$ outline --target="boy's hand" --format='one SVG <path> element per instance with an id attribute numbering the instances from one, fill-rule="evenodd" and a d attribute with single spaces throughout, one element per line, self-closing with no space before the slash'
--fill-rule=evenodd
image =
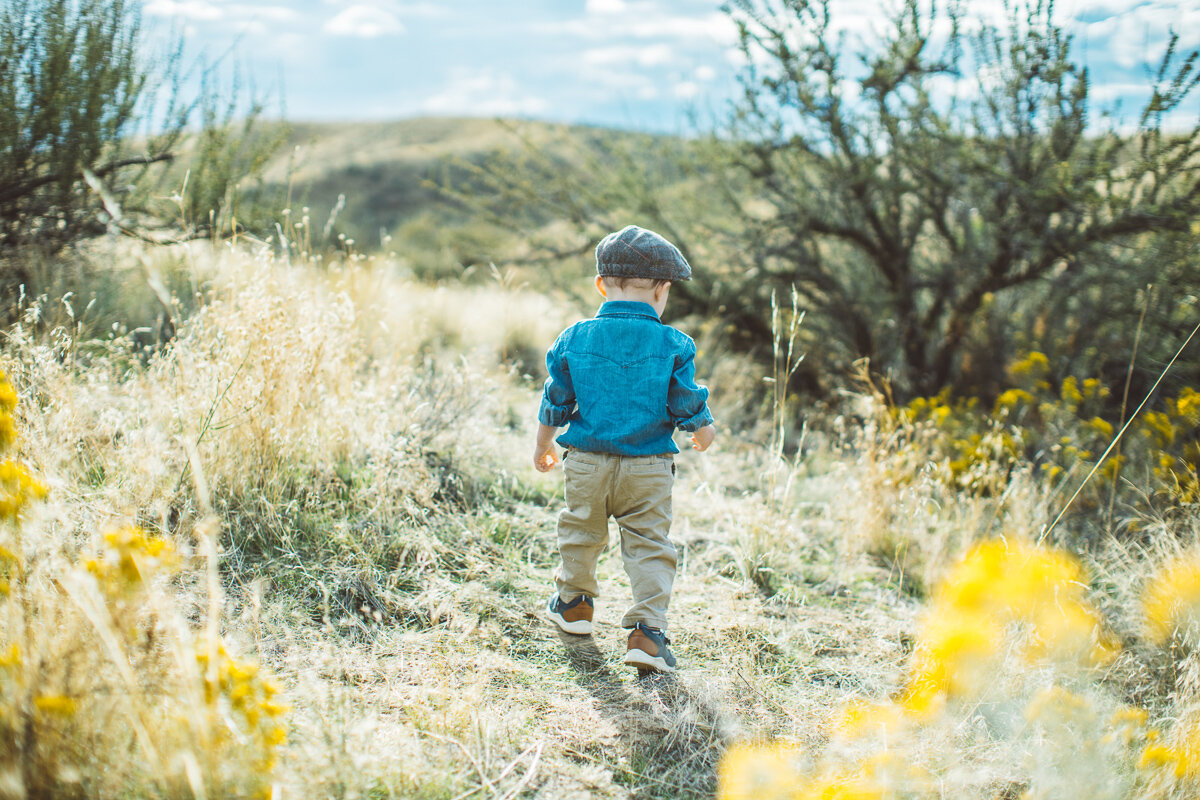
<path id="1" fill-rule="evenodd" d="M 559 464 L 559 459 L 554 444 L 544 447 L 539 447 L 535 450 L 534 459 L 534 466 L 540 472 L 548 472 Z"/>
<path id="2" fill-rule="evenodd" d="M 716 429 L 714 425 L 710 424 L 697 429 L 694 433 L 691 438 L 692 445 L 693 449 L 701 452 L 707 449 L 712 443 L 715 438 L 716 433 Z"/>

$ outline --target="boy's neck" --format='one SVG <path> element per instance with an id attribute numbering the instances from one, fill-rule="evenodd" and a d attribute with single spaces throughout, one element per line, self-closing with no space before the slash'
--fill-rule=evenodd
<path id="1" fill-rule="evenodd" d="M 634 288 L 629 288 L 623 289 L 614 287 L 607 290 L 606 300 L 611 301 L 629 301 L 642 302 L 651 305 L 655 305 L 654 289 Z"/>
<path id="2" fill-rule="evenodd" d="M 597 287 L 605 297 L 606 301 L 629 301 L 646 303 L 654 309 L 657 315 L 661 318 L 668 298 L 669 290 L 669 285 L 665 286 L 661 291 L 657 291 L 653 288 L 628 287 L 624 288 L 614 286 L 610 287 L 602 287 L 597 281 Z"/>

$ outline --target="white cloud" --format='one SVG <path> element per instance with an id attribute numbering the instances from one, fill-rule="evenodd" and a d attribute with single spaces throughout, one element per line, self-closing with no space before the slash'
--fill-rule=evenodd
<path id="1" fill-rule="evenodd" d="M 606 15 L 623 13 L 627 10 L 628 6 L 625 0 L 586 0 L 585 11 L 588 14 Z"/>
<path id="2" fill-rule="evenodd" d="M 694 74 L 696 80 L 703 82 L 711 82 L 716 78 L 717 74 L 716 70 L 712 67 L 707 65 L 701 65 L 695 69 Z"/>
<path id="3" fill-rule="evenodd" d="M 634 94 L 645 99 L 657 97 L 659 93 L 659 82 L 647 72 L 634 69 L 624 69 L 606 65 L 593 65 L 585 64 L 577 71 L 581 86 L 590 89 L 600 88 L 610 93 Z"/>
<path id="4" fill-rule="evenodd" d="M 712 12 L 692 16 L 667 12 L 652 3 L 630 5 L 628 14 L 606 14 L 602 19 L 582 17 L 564 20 L 531 23 L 530 29 L 536 33 L 594 41 L 618 41 L 631 38 L 640 39 L 676 40 L 682 43 L 706 45 L 714 42 L 724 47 L 737 43 L 737 26 L 724 13 Z"/>
<path id="5" fill-rule="evenodd" d="M 228 3 L 216 4 L 207 0 L 150 0 L 144 7 L 145 13 L 153 16 L 178 18 L 194 22 L 205 22 L 228 21 L 232 30 L 256 33 L 264 30 L 262 22 L 278 23 L 294 20 L 297 16 L 296 10 L 282 5 L 259 5 L 252 3 Z"/>
<path id="6" fill-rule="evenodd" d="M 431 2 L 402 3 L 393 8 L 400 17 L 432 19 L 451 17 L 454 13 L 452 9 L 446 6 Z"/>
<path id="7" fill-rule="evenodd" d="M 978 97 L 980 93 L 980 78 L 974 74 L 958 76 L 942 73 L 929 76 L 928 89 L 932 97 L 939 101 L 961 100 Z"/>
<path id="8" fill-rule="evenodd" d="M 178 17 L 191 20 L 213 21 L 223 18 L 225 12 L 220 8 L 204 0 L 153 0 L 144 6 L 145 13 L 155 16 L 170 17 Z"/>
<path id="9" fill-rule="evenodd" d="M 695 98 L 700 92 L 700 85 L 693 81 L 680 81 L 675 84 L 672 91 L 674 96 L 679 99 L 688 100 Z"/>
<path id="10" fill-rule="evenodd" d="M 1137 98 L 1139 103 L 1144 103 L 1150 92 L 1150 87 L 1148 83 L 1128 83 L 1110 82 L 1093 85 L 1089 87 L 1088 98 L 1093 103 L 1107 104 L 1115 101 L 1133 98 Z"/>
<path id="11" fill-rule="evenodd" d="M 241 11 L 247 17 L 251 19 L 257 19 L 278 22 L 289 21 L 297 17 L 295 10 L 286 6 L 276 5 L 268 6 L 245 6 L 241 7 Z"/>
<path id="12" fill-rule="evenodd" d="M 1179 50 L 1184 51 L 1200 46 L 1200 4 L 1180 5 L 1167 2 L 1143 2 L 1132 8 L 1113 10 L 1111 16 L 1089 23 L 1080 24 L 1077 29 L 1091 54 L 1101 50 L 1119 66 L 1129 70 L 1149 64 L 1156 66 L 1163 54 L 1171 31 L 1180 34 Z"/>
<path id="13" fill-rule="evenodd" d="M 241 33 L 257 37 L 264 37 L 269 35 L 270 30 L 266 24 L 259 20 L 251 19 L 253 20 L 240 20 L 232 23 L 232 29 Z"/>
<path id="14" fill-rule="evenodd" d="M 672 63 L 675 59 L 674 52 L 670 45 L 660 43 L 651 45 L 620 45 L 590 49 L 582 52 L 581 59 L 585 65 L 598 66 L 623 65 L 625 66 L 636 65 L 643 67 L 663 66 Z"/>
<path id="15" fill-rule="evenodd" d="M 722 45 L 733 45 L 737 40 L 737 31 L 736 26 L 729 17 L 722 13 L 712 13 L 699 17 L 672 15 L 652 16 L 631 20 L 628 32 L 640 38 L 671 38 L 683 40 L 710 40 Z"/>
<path id="16" fill-rule="evenodd" d="M 459 68 L 454 70 L 447 88 L 440 93 L 426 99 L 422 104 L 423 111 L 433 114 L 459 114 L 473 116 L 521 116 L 541 114 L 548 110 L 549 105 L 543 98 L 535 96 L 522 89 L 511 75 L 487 69 L 473 71 Z"/>
<path id="17" fill-rule="evenodd" d="M 405 29 L 402 23 L 390 12 L 378 7 L 358 4 L 348 7 L 327 21 L 323 28 L 327 32 L 337 35 L 361 38 L 372 38 L 403 33 Z"/>

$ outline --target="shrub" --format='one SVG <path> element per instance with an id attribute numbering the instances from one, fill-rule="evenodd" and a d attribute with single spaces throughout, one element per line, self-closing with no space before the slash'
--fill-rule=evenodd
<path id="1" fill-rule="evenodd" d="M 246 100 L 235 76 L 228 98 L 217 87 L 219 72 L 214 66 L 199 65 L 201 89 L 193 100 L 181 97 L 178 88 L 188 76 L 181 63 L 178 46 L 156 60 L 146 52 L 139 3 L 132 0 L 15 0 L 0 6 L 0 175 L 0 255 L 10 258 L 9 286 L 24 284 L 28 293 L 37 294 L 43 287 L 30 285 L 33 276 L 13 250 L 31 248 L 52 254 L 71 243 L 117 228 L 136 233 L 180 221 L 171 217 L 183 213 L 187 234 L 229 230 L 234 183 L 264 167 L 264 158 L 282 142 L 280 129 L 263 133 L 256 125 L 265 110 L 257 98 Z M 185 162 L 174 176 L 184 185 L 177 203 L 160 204 L 161 180 L 169 174 L 159 166 L 177 159 Z"/>

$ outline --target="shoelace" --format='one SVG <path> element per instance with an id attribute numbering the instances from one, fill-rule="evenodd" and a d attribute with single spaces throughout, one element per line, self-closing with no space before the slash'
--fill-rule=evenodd
<path id="1" fill-rule="evenodd" d="M 644 633 L 659 635 L 663 637 L 663 641 L 666 645 L 671 643 L 671 639 L 668 637 L 660 630 L 652 628 L 640 622 L 635 623 L 635 628 L 641 629 Z"/>

